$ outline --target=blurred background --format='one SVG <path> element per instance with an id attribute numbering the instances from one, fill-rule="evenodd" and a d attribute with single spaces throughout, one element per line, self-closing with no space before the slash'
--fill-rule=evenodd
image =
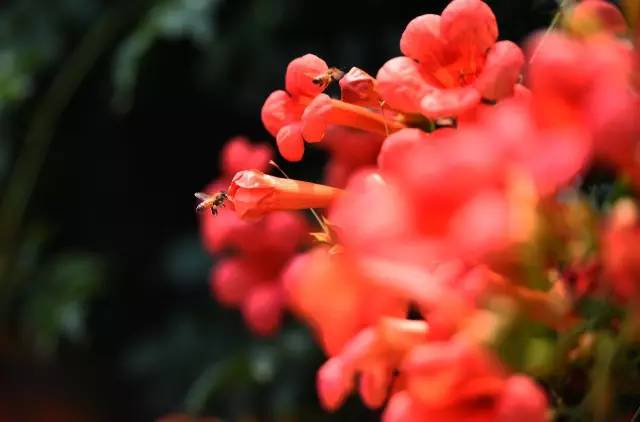
<path id="1" fill-rule="evenodd" d="M 333 416 L 322 413 L 314 392 L 315 371 L 324 358 L 305 329 L 290 318 L 276 337 L 258 338 L 250 335 L 237 311 L 222 309 L 212 300 L 207 280 L 213 258 L 201 248 L 193 195 L 218 175 L 218 151 L 228 138 L 240 134 L 272 143 L 260 120 L 260 106 L 270 92 L 283 86 L 285 67 L 291 59 L 311 51 L 344 71 L 355 65 L 374 75 L 385 61 L 399 54 L 398 41 L 406 23 L 422 13 L 440 13 L 447 1 L 423 0 L 315 1 L 283 0 L 0 0 L 0 421 L 144 421 L 175 413 L 215 416 L 232 421 L 283 421 L 378 420 L 355 400 Z M 501 38 L 521 42 L 530 32 L 547 26 L 557 6 L 553 0 L 487 0 L 498 18 Z M 319 180 L 324 154 L 315 150 L 300 163 L 283 165 L 293 178 Z"/>

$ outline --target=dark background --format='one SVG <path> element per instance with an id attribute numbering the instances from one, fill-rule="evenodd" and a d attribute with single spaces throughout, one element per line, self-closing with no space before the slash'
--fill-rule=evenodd
<path id="1" fill-rule="evenodd" d="M 251 338 L 237 312 L 220 309 L 211 299 L 206 279 L 212 260 L 200 248 L 192 194 L 217 176 L 217 154 L 226 139 L 240 133 L 257 140 L 272 141 L 260 123 L 259 110 L 268 93 L 283 86 L 285 65 L 293 58 L 310 52 L 345 70 L 355 65 L 374 75 L 385 61 L 399 54 L 399 38 L 406 23 L 422 13 L 439 13 L 448 1 L 416 1 L 174 0 L 163 2 L 76 0 L 4 0 L 0 2 L 0 47 L 13 51 L 23 64 L 12 68 L 0 59 L 0 174 L 3 190 L 10 185 L 15 164 L 51 85 L 58 78 L 86 35 L 114 10 L 125 10 L 111 30 L 114 39 L 98 49 L 95 61 L 48 132 L 50 139 L 43 143 L 44 162 L 30 167 L 38 176 L 25 216 L 17 228 L 16 237 L 5 240 L 4 251 L 12 264 L 2 275 L 5 288 L 0 354 L 0 420 L 150 420 L 170 412 L 186 410 L 238 420 L 352 420 L 372 416 L 355 400 L 335 416 L 324 416 L 315 401 L 314 374 L 322 358 L 305 329 L 290 320 L 276 339 Z M 521 42 L 531 31 L 547 26 L 556 8 L 553 0 L 497 0 L 488 2 L 498 18 L 501 38 Z M 284 165 L 293 177 L 308 179 L 319 178 L 323 157 L 316 151 L 301 163 Z M 13 91 L 23 78 L 30 88 L 17 94 Z"/>

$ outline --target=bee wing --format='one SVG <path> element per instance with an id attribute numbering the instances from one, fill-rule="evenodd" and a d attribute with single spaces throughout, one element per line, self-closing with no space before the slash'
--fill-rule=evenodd
<path id="1" fill-rule="evenodd" d="M 202 201 L 205 201 L 211 198 L 208 194 L 200 192 L 196 192 L 194 195 L 196 198 Z"/>
<path id="2" fill-rule="evenodd" d="M 203 203 L 198 204 L 195 209 L 197 210 L 195 211 L 199 213 L 208 208 L 207 203 L 203 202 Z"/>

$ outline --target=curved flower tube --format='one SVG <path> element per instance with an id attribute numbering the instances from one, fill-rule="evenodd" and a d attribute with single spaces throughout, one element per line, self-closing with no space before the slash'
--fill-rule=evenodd
<path id="1" fill-rule="evenodd" d="M 341 194 L 343 190 L 324 185 L 290 179 L 281 178 L 268 175 L 256 170 L 246 170 L 235 173 L 228 190 L 229 199 L 235 212 L 242 218 L 255 218 L 276 210 L 294 210 L 312 208 L 324 208 L 328 206 Z"/>

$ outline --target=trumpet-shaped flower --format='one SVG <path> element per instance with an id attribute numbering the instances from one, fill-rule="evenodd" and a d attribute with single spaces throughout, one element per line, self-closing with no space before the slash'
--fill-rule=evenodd
<path id="1" fill-rule="evenodd" d="M 267 213 L 279 210 L 297 210 L 309 208 L 326 208 L 340 195 L 341 190 L 329 186 L 271 176 L 255 170 L 246 170 L 238 173 L 234 176 L 228 190 L 229 199 L 234 210 L 242 218 L 253 218 L 261 216 Z"/>
<path id="2" fill-rule="evenodd" d="M 273 151 L 267 144 L 259 143 L 252 143 L 246 138 L 242 136 L 236 136 L 228 140 L 220 154 L 220 166 L 221 172 L 220 177 L 206 187 L 205 193 L 214 196 L 219 192 L 226 190 L 229 182 L 235 173 L 246 168 L 251 168 L 262 171 L 267 171 L 268 163 L 273 157 Z M 205 247 L 210 253 L 218 253 L 224 249 L 232 247 L 250 251 L 254 245 L 251 225 L 226 208 L 220 208 L 215 219 L 208 213 L 202 213 L 200 218 L 202 239 Z"/>
<path id="3" fill-rule="evenodd" d="M 397 57 L 387 62 L 377 74 L 378 90 L 387 104 L 396 109 L 408 113 L 421 113 L 429 118 L 452 117 L 466 112 L 479 104 L 481 99 L 498 100 L 510 96 L 519 77 L 524 58 L 520 49 L 510 41 L 497 41 L 498 31 L 495 17 L 489 7 L 480 0 L 453 0 L 440 15 L 423 15 L 416 18 L 407 25 L 400 42 L 400 48 L 405 57 Z"/>
<path id="4" fill-rule="evenodd" d="M 323 60 L 311 54 L 292 60 L 287 69 L 286 78 L 286 91 L 282 90 L 274 91 L 266 100 L 262 109 L 261 115 L 264 126 L 276 139 L 279 151 L 286 160 L 299 162 L 304 152 L 304 142 L 318 142 L 322 140 L 329 125 L 333 124 L 345 126 L 381 134 L 401 128 L 403 124 L 367 108 L 346 102 L 333 99 L 322 93 L 326 87 L 324 80 L 330 70 Z M 374 83 L 361 76 L 361 82 L 353 82 L 352 94 L 364 97 L 354 103 L 368 103 L 374 93 L 367 92 L 361 83 Z"/>
<path id="5" fill-rule="evenodd" d="M 296 314 L 310 323 L 326 352 L 330 355 L 336 355 L 354 335 L 364 328 L 377 322 L 380 317 L 385 316 L 404 317 L 408 304 L 406 300 L 384 293 L 384 289 L 369 283 L 363 275 L 349 258 L 340 254 L 330 254 L 326 248 L 316 248 L 311 251 L 298 257 L 291 262 L 284 276 L 286 289 L 291 307 Z"/>

